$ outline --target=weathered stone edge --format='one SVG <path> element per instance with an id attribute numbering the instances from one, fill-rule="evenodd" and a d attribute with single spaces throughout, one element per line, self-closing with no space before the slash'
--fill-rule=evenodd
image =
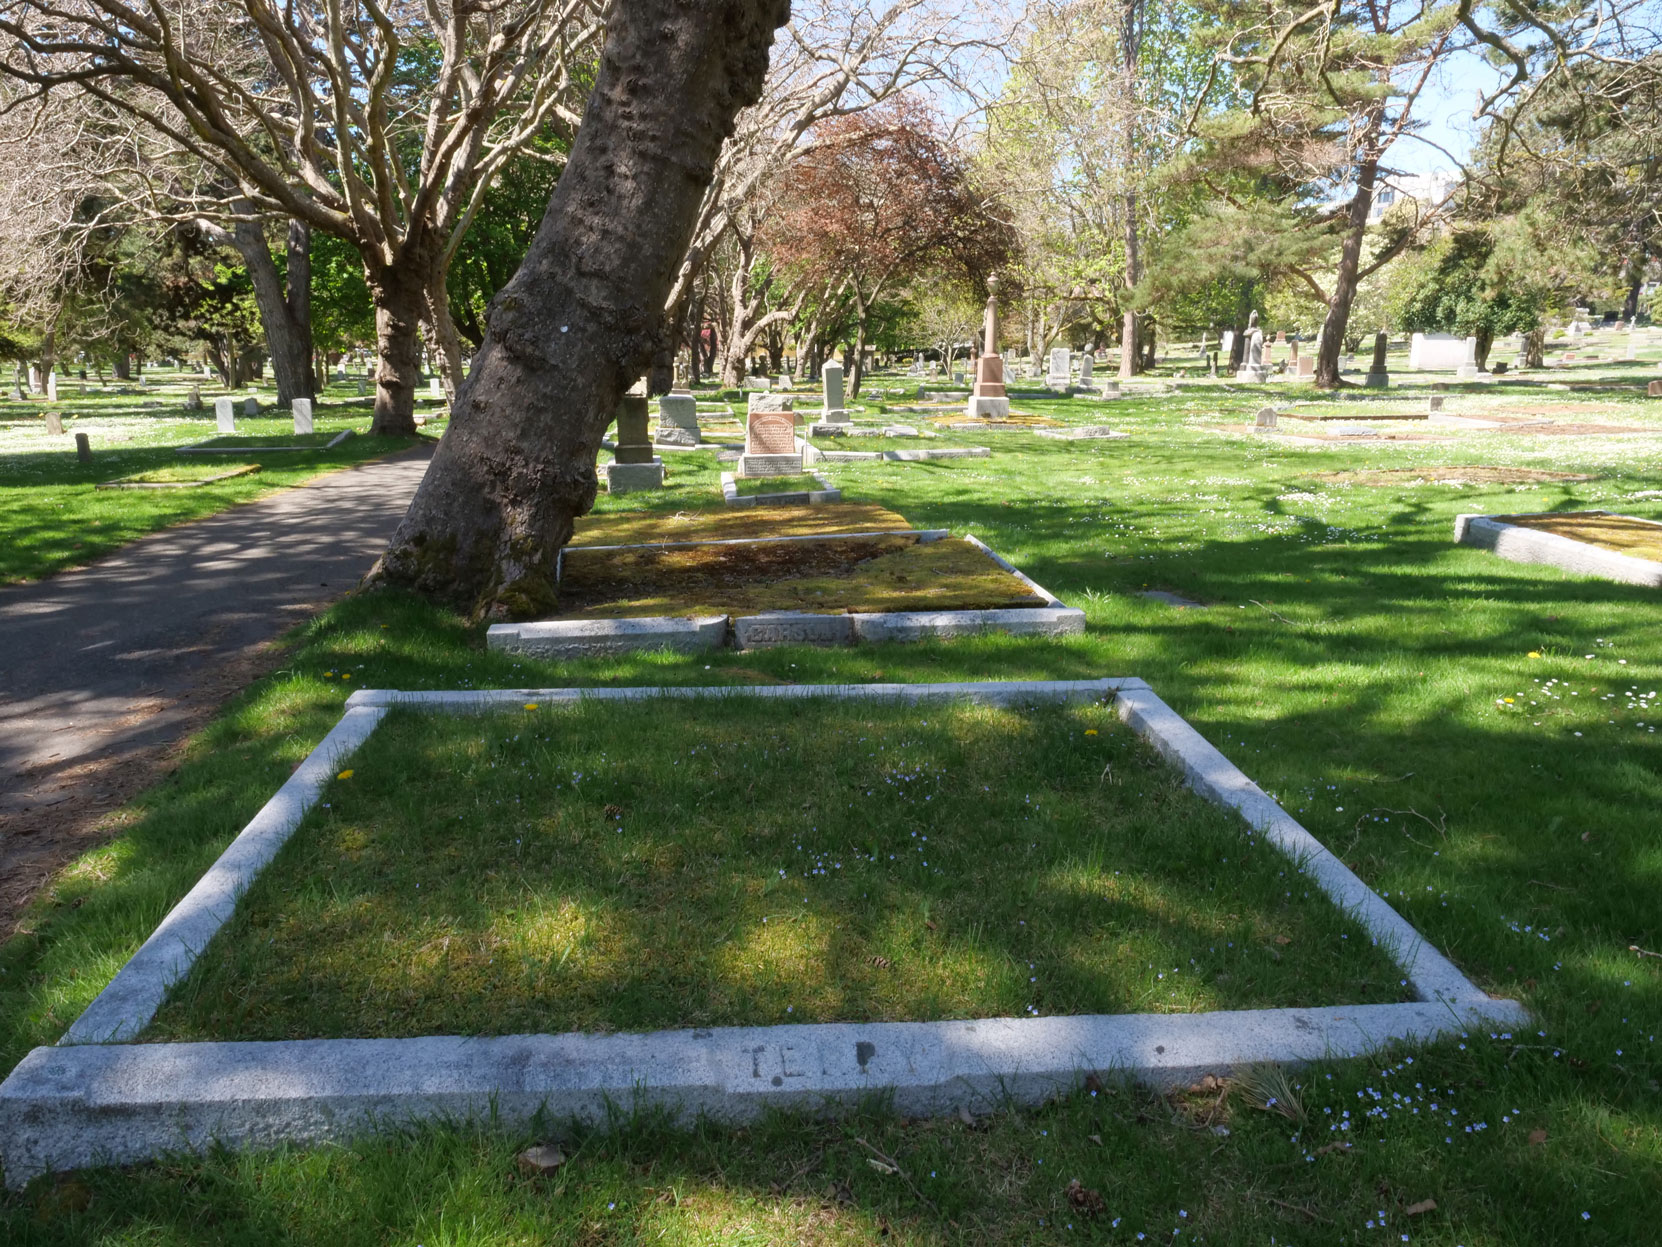
<path id="1" fill-rule="evenodd" d="M 342 718 L 246 826 L 58 1041 L 64 1045 L 109 1043 L 134 1038 L 148 1025 L 172 985 L 187 974 L 198 955 L 232 914 L 241 895 L 282 847 L 335 773 L 336 765 L 366 740 L 387 712 L 383 707 L 349 705 Z"/>
<path id="2" fill-rule="evenodd" d="M 1508 523 L 1493 516 L 1460 514 L 1455 519 L 1454 538 L 1456 543 L 1489 550 L 1507 561 L 1555 566 L 1565 571 L 1654 588 L 1662 588 L 1662 563 L 1623 554 L 1559 535 Z"/>
<path id="3" fill-rule="evenodd" d="M 1489 997 L 1472 983 L 1374 891 L 1150 689 L 1120 691 L 1116 701 L 1119 716 L 1183 772 L 1190 787 L 1211 801 L 1234 809 L 1295 864 L 1301 874 L 1312 880 L 1341 910 L 1359 923 L 1403 971 L 1409 984 L 1421 1000 L 1467 1005 L 1489 1001 Z"/>
<path id="4" fill-rule="evenodd" d="M 572 1120 L 603 1122 L 616 1109 L 662 1108 L 679 1121 L 747 1121 L 768 1110 L 824 1112 L 846 1109 L 876 1092 L 886 1093 L 895 1112 L 916 1117 L 1036 1103 L 1075 1088 L 1090 1072 L 1170 1088 L 1247 1065 L 1363 1056 L 1394 1042 L 1432 1039 L 1470 1027 L 1518 1022 L 1523 1012 L 1510 1001 L 1452 1007 L 1420 1003 L 1206 1013 L 1069 1016 L 920 1023 L 829 1024 L 621 1034 L 125 1045 L 34 1049 L 0 1087 L 0 1153 L 7 1185 L 15 1189 L 39 1174 L 99 1164 L 128 1164 L 173 1151 L 319 1143 L 422 1120 L 490 1119 L 499 1126 L 522 1129 L 540 1115 L 555 1129 Z"/>

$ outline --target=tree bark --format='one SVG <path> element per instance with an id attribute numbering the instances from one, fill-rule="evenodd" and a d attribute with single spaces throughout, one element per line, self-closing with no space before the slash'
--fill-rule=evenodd
<path id="1" fill-rule="evenodd" d="M 428 311 L 428 284 L 425 274 L 407 260 L 366 270 L 366 278 L 375 311 L 378 364 L 371 434 L 412 436 L 417 432 L 414 420 L 414 396 L 422 375 L 419 328 Z"/>
<path id="2" fill-rule="evenodd" d="M 312 345 L 309 314 L 310 284 L 309 255 L 302 263 L 302 273 L 290 272 L 286 287 L 271 254 L 263 225 L 255 220 L 238 220 L 229 236 L 224 235 L 243 260 L 251 282 L 277 388 L 278 405 L 288 405 L 296 398 L 314 398 L 315 392 L 311 364 Z M 291 228 L 288 244 L 288 260 L 294 261 L 297 241 Z M 234 206 L 239 212 L 252 213 L 252 205 L 243 202 Z M 290 302 L 297 293 L 297 282 L 304 284 L 304 295 Z M 304 319 L 296 319 L 296 308 L 303 309 Z"/>
<path id="3" fill-rule="evenodd" d="M 557 598 L 556 558 L 597 491 L 596 456 L 625 390 L 643 374 L 661 337 L 665 302 L 691 239 L 700 202 L 738 110 L 759 98 L 774 32 L 788 18 L 788 0 L 722 0 L 695 5 L 682 0 L 617 0 L 596 79 L 569 160 L 522 266 L 490 306 L 484 343 L 454 407 L 452 422 L 408 511 L 372 577 L 496 618 L 533 616 L 552 608 Z"/>
<path id="4" fill-rule="evenodd" d="M 1141 370 L 1137 346 L 1140 342 L 1139 315 L 1130 307 L 1129 300 L 1123 314 L 1122 338 L 1119 374 L 1122 379 L 1132 377 Z M 1134 191 L 1128 191 L 1125 196 L 1125 235 L 1126 261 L 1125 280 L 1128 292 L 1140 278 L 1137 231 L 1135 214 L 1137 197 Z"/>
<path id="5" fill-rule="evenodd" d="M 1342 243 L 1340 261 L 1319 343 L 1314 380 L 1317 388 L 1337 388 L 1345 384 L 1341 379 L 1340 362 L 1351 309 L 1357 288 L 1361 254 L 1379 168 L 1378 141 L 1384 113 L 1376 108 L 1370 114 L 1360 142 L 1362 156 L 1357 168 L 1357 190 L 1350 204 L 1347 230 Z"/>

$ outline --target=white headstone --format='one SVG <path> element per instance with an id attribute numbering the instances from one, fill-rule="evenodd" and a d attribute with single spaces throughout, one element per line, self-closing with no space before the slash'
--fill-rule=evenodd
<path id="1" fill-rule="evenodd" d="M 1448 334 L 1436 334 L 1414 333 L 1410 339 L 1409 369 L 1427 371 L 1457 371 L 1468 361 L 1468 344 L 1475 351 L 1475 339 L 1467 339 Z"/>
<path id="2" fill-rule="evenodd" d="M 429 394 L 433 396 L 442 396 L 444 392 L 441 379 L 437 377 L 429 379 Z"/>
<path id="3" fill-rule="evenodd" d="M 313 431 L 313 417 L 312 400 L 301 397 L 292 400 L 291 406 L 295 435 L 310 435 Z"/>
<path id="4" fill-rule="evenodd" d="M 1069 385 L 1071 377 L 1071 353 L 1066 347 L 1056 347 L 1050 352 L 1047 385 L 1057 388 L 1065 388 Z"/>
<path id="5" fill-rule="evenodd" d="M 260 410 L 259 402 L 257 397 L 250 396 L 244 400 L 243 409 L 243 414 L 247 417 L 254 417 L 258 415 Z"/>
<path id="6" fill-rule="evenodd" d="M 822 420 L 829 423 L 848 423 L 850 418 L 845 406 L 844 385 L 844 370 L 841 364 L 833 360 L 825 363 L 822 368 L 823 405 Z"/>
<path id="7" fill-rule="evenodd" d="M 214 404 L 217 430 L 221 435 L 230 435 L 236 432 L 233 400 L 227 396 L 216 399 Z"/>

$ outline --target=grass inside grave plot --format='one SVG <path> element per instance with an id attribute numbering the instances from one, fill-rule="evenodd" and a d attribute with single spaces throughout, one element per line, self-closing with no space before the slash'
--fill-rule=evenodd
<path id="1" fill-rule="evenodd" d="M 1634 557 L 1662 562 L 1662 522 L 1599 511 L 1509 515 L 1494 517 L 1506 523 L 1550 533 Z"/>
<path id="2" fill-rule="evenodd" d="M 110 484 L 159 485 L 195 484 L 233 478 L 260 471 L 260 464 L 228 462 L 222 459 L 213 463 L 188 462 L 173 464 L 119 478 Z"/>
<path id="3" fill-rule="evenodd" d="M 846 502 L 835 506 L 808 507 L 804 506 L 757 507 L 738 511 L 723 509 L 704 511 L 599 511 L 578 520 L 570 549 L 597 546 L 736 540 L 835 533 L 904 532 L 914 527 L 903 515 L 878 505 Z"/>
<path id="4" fill-rule="evenodd" d="M 924 543 L 910 534 L 877 537 L 622 550 L 566 550 L 560 592 L 560 614 L 567 618 L 614 618 L 667 615 L 684 616 L 790 610 L 824 613 L 1038 608 L 1047 602 L 971 544 L 950 538 Z"/>
<path id="5" fill-rule="evenodd" d="M 1234 816 L 1197 798 L 1104 707 L 871 706 L 826 701 L 788 706 L 737 700 L 543 708 L 481 718 L 397 714 L 382 726 L 263 877 L 149 1033 L 155 1039 L 234 1039 L 631 1030 L 714 1025 L 1219 1009 L 1404 999 L 1399 975 L 1372 942 Z"/>
<path id="6" fill-rule="evenodd" d="M 799 492 L 815 492 L 825 490 L 826 484 L 813 475 L 801 474 L 788 476 L 759 478 L 735 477 L 735 484 L 738 494 L 746 496 Z"/>
<path id="7" fill-rule="evenodd" d="M 274 435 L 253 433 L 218 436 L 194 444 L 199 449 L 269 448 L 278 447 L 300 449 L 323 449 L 344 430 L 334 430 L 301 434 L 279 432 Z M 246 419 L 239 416 L 239 421 Z"/>

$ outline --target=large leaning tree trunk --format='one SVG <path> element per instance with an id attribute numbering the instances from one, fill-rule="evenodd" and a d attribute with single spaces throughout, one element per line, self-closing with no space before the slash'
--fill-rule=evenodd
<path id="1" fill-rule="evenodd" d="M 663 307 L 695 228 L 697 210 L 738 110 L 759 97 L 774 31 L 788 19 L 789 0 L 617 0 L 596 79 L 568 163 L 520 270 L 492 302 L 485 341 L 459 393 L 449 428 L 403 521 L 370 580 L 400 585 L 492 618 L 524 618 L 549 609 L 556 601 L 556 559 L 597 493 L 596 457 L 623 393 L 646 372 L 663 332 Z"/>

